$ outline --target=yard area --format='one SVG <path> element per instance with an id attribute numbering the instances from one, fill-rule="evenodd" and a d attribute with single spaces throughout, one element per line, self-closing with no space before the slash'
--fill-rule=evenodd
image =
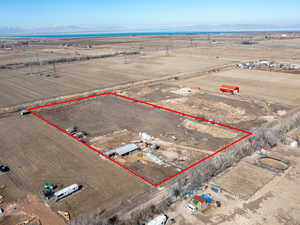
<path id="1" fill-rule="evenodd" d="M 88 214 L 92 211 L 96 210 L 107 210 L 117 206 L 124 200 L 137 195 L 148 189 L 147 185 L 139 179 L 110 162 L 101 160 L 96 153 L 82 145 L 74 141 L 67 136 L 32 115 L 22 117 L 14 116 L 0 118 L 0 127 L 6 127 L 6 129 L 0 129 L 0 135 L 5 138 L 1 143 L 1 162 L 10 166 L 11 171 L 6 176 L 10 182 L 6 182 L 4 175 L 0 175 L 0 181 L 3 176 L 3 184 L 7 185 L 7 191 L 14 190 L 16 187 L 24 193 L 31 193 L 40 197 L 43 183 L 50 183 L 57 184 L 59 189 L 75 183 L 82 185 L 83 188 L 77 193 L 56 203 L 51 203 L 51 207 L 56 210 L 65 210 L 70 212 L 72 216 L 80 214 Z M 14 198 L 19 191 L 15 191 Z"/>
<path id="2" fill-rule="evenodd" d="M 139 143 L 139 139 L 138 134 L 145 133 L 154 138 L 153 143 L 157 143 L 160 147 L 157 151 L 153 152 L 146 147 L 141 147 L 143 151 L 115 160 L 154 183 L 158 183 L 179 171 L 209 155 L 247 134 L 219 126 L 215 126 L 206 122 L 171 112 L 130 100 L 115 96 L 109 95 L 104 95 L 70 104 L 45 108 L 37 111 L 38 114 L 52 123 L 65 129 L 72 127 L 76 127 L 81 131 L 85 132 L 87 137 L 84 141 L 94 146 L 103 153 L 117 147 L 120 147 L 133 142 Z M 150 159 L 154 157 L 159 157 L 165 163 L 158 165 Z"/>
<path id="3" fill-rule="evenodd" d="M 212 74 L 210 74 L 181 81 L 173 82 L 181 86 L 192 87 L 199 87 L 200 89 L 207 90 L 214 92 L 219 92 L 219 87 L 223 84 L 229 84 L 241 87 L 240 88 L 240 95 L 243 96 L 248 97 L 251 99 L 262 99 L 270 103 L 278 103 L 290 105 L 295 105 L 299 104 L 300 100 L 300 76 L 296 74 L 292 74 L 275 72 L 253 70 L 233 69 L 235 70 L 224 71 Z"/>

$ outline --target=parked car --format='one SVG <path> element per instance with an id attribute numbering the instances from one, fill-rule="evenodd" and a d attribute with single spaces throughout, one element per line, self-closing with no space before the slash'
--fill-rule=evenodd
<path id="1" fill-rule="evenodd" d="M 23 115 L 21 116 L 25 115 L 30 114 L 30 111 L 26 110 L 27 109 L 23 109 L 19 111 L 20 115 Z"/>
<path id="2" fill-rule="evenodd" d="M 0 172 L 5 173 L 5 172 L 9 172 L 9 170 L 10 170 L 8 166 L 2 165 L 0 165 Z"/>
<path id="3" fill-rule="evenodd" d="M 73 136 L 79 139 L 85 138 L 83 137 L 86 135 L 85 132 L 80 131 L 78 132 L 73 133 Z"/>
<path id="4" fill-rule="evenodd" d="M 197 208 L 192 204 L 188 203 L 185 207 L 187 209 L 191 212 L 193 212 L 197 211 Z"/>
<path id="5" fill-rule="evenodd" d="M 69 127 L 71 128 L 67 128 L 66 131 L 67 133 L 74 134 L 77 130 L 77 128 L 75 127 Z"/>

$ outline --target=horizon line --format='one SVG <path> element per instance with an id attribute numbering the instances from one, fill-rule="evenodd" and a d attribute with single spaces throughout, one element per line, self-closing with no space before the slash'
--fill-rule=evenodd
<path id="1" fill-rule="evenodd" d="M 56 32 L 24 33 L 6 33 L 0 34 L 0 38 L 31 38 L 38 37 L 43 38 L 43 37 L 47 38 L 56 37 L 101 37 L 116 36 L 114 37 L 121 36 L 135 36 L 158 35 L 174 35 L 179 34 L 177 35 L 186 34 L 206 34 L 229 33 L 266 33 L 268 32 L 273 33 L 290 32 L 288 33 L 296 32 L 300 32 L 300 28 L 294 29 L 278 29 L 272 28 L 268 29 L 264 29 L 239 29 L 217 30 L 188 30 L 166 31 L 134 31 L 106 32 L 88 31 L 86 32 L 82 31 L 66 32 L 60 31 L 62 32 Z"/>

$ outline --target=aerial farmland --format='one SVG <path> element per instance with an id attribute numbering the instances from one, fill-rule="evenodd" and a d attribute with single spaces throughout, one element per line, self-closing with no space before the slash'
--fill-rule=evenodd
<path id="1" fill-rule="evenodd" d="M 213 34 L 208 38 L 206 34 L 188 35 L 142 36 L 54 39 L 13 38 L 0 40 L 7 43 L 7 48 L 0 49 L 0 106 L 1 164 L 9 166 L 9 171 L 0 173 L 0 207 L 6 213 L 0 214 L 0 225 L 20 224 L 25 221 L 40 221 L 41 225 L 64 224 L 78 225 L 85 219 L 93 221 L 113 221 L 112 217 L 135 225 L 132 218 L 140 224 L 145 223 L 159 214 L 165 214 L 178 225 L 205 224 L 251 224 L 249 217 L 255 217 L 257 224 L 282 224 L 286 221 L 299 222 L 299 199 L 295 186 L 299 185 L 299 142 L 300 66 L 299 33 L 289 33 L 282 38 L 282 33 L 274 32 L 269 40 L 256 40 L 257 33 Z M 187 207 L 194 195 L 209 194 L 214 200 L 206 211 L 194 204 L 192 211 Z M 62 199 L 55 199 L 52 194 L 73 184 L 78 185 L 79 189 Z M 221 86 L 238 87 L 238 92 L 219 91 Z M 285 198 L 290 200 L 283 211 L 276 211 L 275 206 L 285 203 Z M 246 45 L 241 42 L 245 39 L 255 40 L 256 44 Z M 211 191 L 216 185 L 221 191 Z"/>

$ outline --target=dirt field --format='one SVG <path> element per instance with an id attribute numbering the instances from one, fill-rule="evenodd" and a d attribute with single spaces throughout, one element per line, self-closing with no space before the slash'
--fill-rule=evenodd
<path id="1" fill-rule="evenodd" d="M 146 36 L 89 38 L 41 39 L 27 39 L 9 40 L 3 48 L 3 39 L 0 40 L 0 65 L 125 52 L 137 51 L 141 54 L 126 56 L 116 56 L 70 63 L 59 63 L 55 65 L 27 66 L 17 69 L 0 69 L 0 108 L 32 103 L 41 100 L 49 101 L 53 97 L 63 98 L 67 95 L 82 95 L 83 92 L 113 88 L 119 93 L 203 118 L 251 131 L 267 122 L 277 120 L 289 110 L 300 104 L 300 75 L 294 74 L 232 68 L 234 64 L 264 59 L 290 63 L 300 63 L 299 33 L 289 33 L 287 38 L 282 38 L 282 33 L 241 33 L 227 34 L 197 35 Z M 0 215 L 0 225 L 14 225 L 28 218 L 30 214 L 37 215 L 45 225 L 54 220 L 57 225 L 63 222 L 57 214 L 57 210 L 68 211 L 72 217 L 94 213 L 111 213 L 110 209 L 119 210 L 126 214 L 129 207 L 142 207 L 153 196 L 147 195 L 149 190 L 159 200 L 161 193 L 168 194 L 165 186 L 157 190 L 109 160 L 105 160 L 93 151 L 32 115 L 22 116 L 16 113 L 0 114 L 1 157 L 0 162 L 10 167 L 11 171 L 6 174 L 0 174 L 0 195 L 4 196 L 4 202 L 0 204 L 9 213 Z M 89 101 L 41 110 L 40 115 L 65 129 L 74 126 L 87 133 L 86 142 L 104 152 L 140 140 L 139 132 L 145 132 L 157 140 L 161 148 L 151 151 L 151 143 L 141 143 L 146 148 L 126 156 L 112 158 L 155 183 L 164 179 L 239 138 L 239 133 L 137 103 L 111 96 L 105 96 Z M 176 225 L 206 224 L 215 225 L 247 224 L 286 225 L 298 225 L 300 220 L 298 191 L 299 181 L 299 148 L 291 149 L 282 146 L 271 153 L 289 162 L 290 168 L 283 173 L 278 173 L 256 166 L 253 156 L 248 157 L 215 178 L 213 182 L 223 187 L 223 193 L 213 195 L 223 203 L 221 208 L 213 208 L 202 214 L 190 215 L 185 210 L 186 200 L 182 201 L 175 210 L 168 212 L 168 216 L 176 218 Z M 77 182 L 83 187 L 80 191 L 56 203 L 41 199 L 42 183 L 55 183 L 60 188 Z M 236 96 L 219 93 L 220 84 L 238 85 L 242 92 Z M 152 153 L 163 161 L 163 165 L 158 164 L 147 153 Z M 192 88 L 196 92 L 181 94 L 182 88 Z M 245 40 L 253 43 L 243 44 Z M 157 80 L 165 77 L 164 81 Z"/>
<path id="2" fill-rule="evenodd" d="M 0 206 L 5 209 L 5 215 L 0 215 L 0 224 L 6 225 L 7 224 L 18 224 L 22 223 L 22 222 L 26 224 L 26 220 L 30 224 L 36 224 L 40 223 L 44 225 L 54 225 L 52 224 L 61 225 L 65 225 L 64 219 L 52 211 L 50 207 L 46 204 L 38 197 L 34 195 L 28 195 L 23 198 L 19 198 L 18 201 L 12 202 L 5 198 L 5 203 Z M 11 189 L 11 185 L 10 187 L 9 184 L 7 188 Z M 13 194 L 16 195 L 16 193 Z"/>
<path id="3" fill-rule="evenodd" d="M 212 194 L 214 199 L 221 201 L 222 205 L 220 208 L 212 207 L 202 213 L 200 212 L 193 215 L 185 208 L 186 201 L 180 202 L 172 211 L 167 214 L 171 216 L 175 215 L 176 225 L 206 224 L 211 225 L 223 225 L 240 224 L 255 225 L 259 224 L 272 225 L 298 225 L 300 220 L 300 211 L 299 206 L 300 200 L 297 193 L 299 181 L 299 148 L 289 148 L 286 146 L 281 146 L 271 151 L 270 155 L 284 160 L 290 163 L 290 168 L 282 173 L 276 173 L 272 171 L 258 167 L 254 164 L 256 155 L 244 159 L 239 164 L 229 169 L 212 180 L 212 184 L 219 184 L 223 189 L 222 193 L 217 194 L 210 190 L 206 191 Z"/>
<path id="4" fill-rule="evenodd" d="M 300 47 L 300 43 L 299 39 L 288 39 L 286 40 L 283 39 L 279 40 L 273 40 L 263 41 L 259 42 L 258 46 L 272 48 L 286 49 L 288 48 L 299 49 Z"/>
<path id="5" fill-rule="evenodd" d="M 246 162 L 241 162 L 235 167 L 228 170 L 223 176 L 218 179 L 216 184 L 221 185 L 225 191 L 242 199 L 248 199 L 260 189 L 274 178 L 275 174 L 269 171 L 256 166 L 250 164 Z M 232 182 L 228 182 L 229 179 Z"/>
<path id="6" fill-rule="evenodd" d="M 8 189 L 13 188 L 15 184 L 21 191 L 39 195 L 42 188 L 42 183 L 51 183 L 58 184 L 59 188 L 75 183 L 83 185 L 83 189 L 77 193 L 52 205 L 53 208 L 71 212 L 74 215 L 96 211 L 106 210 L 119 204 L 124 200 L 146 190 L 146 184 L 139 179 L 110 162 L 101 160 L 96 153 L 74 141 L 68 137 L 32 115 L 25 117 L 19 117 L 17 114 L 9 117 L 0 118 L 0 127 L 7 129 L 0 129 L 1 136 L 7 136 L 1 143 L 1 162 L 9 165 L 11 170 L 7 176 L 10 182 L 5 182 L 0 184 L 8 185 Z"/>
<path id="7" fill-rule="evenodd" d="M 65 129 L 76 126 L 79 130 L 86 132 L 89 139 L 95 139 L 96 137 L 105 135 L 124 130 L 125 129 L 135 134 L 144 132 L 165 142 L 174 142 L 178 145 L 195 148 L 200 154 L 195 153 L 194 158 L 190 158 L 186 155 L 188 159 L 186 164 L 191 164 L 200 160 L 203 155 L 202 149 L 206 155 L 207 151 L 212 153 L 223 146 L 236 140 L 245 134 L 240 132 L 210 125 L 205 122 L 197 121 L 193 119 L 187 119 L 175 113 L 162 110 L 114 96 L 109 95 L 105 95 L 74 104 L 51 108 L 45 108 L 45 110 L 38 111 L 38 114 L 55 124 Z M 125 163 L 129 168 L 139 173 L 152 182 L 157 183 L 165 179 L 174 174 L 174 170 L 168 167 L 162 167 L 158 166 L 153 163 L 148 162 L 147 165 L 141 162 L 139 167 L 133 163 Z M 121 139 L 118 147 L 128 143 Z M 99 151 L 103 151 L 99 145 Z M 111 150 L 115 146 L 111 144 Z M 185 125 L 187 121 L 189 126 Z M 133 138 L 131 141 L 137 140 Z"/>
<path id="8" fill-rule="evenodd" d="M 231 70 L 189 79 L 182 81 L 174 82 L 177 84 L 182 86 L 193 87 L 198 87 L 201 89 L 218 92 L 218 88 L 223 84 L 230 84 L 234 85 L 239 86 L 241 90 L 240 95 L 242 96 L 246 96 L 250 98 L 264 99 L 269 103 L 278 103 L 294 105 L 298 105 L 300 102 L 300 76 L 293 74 L 282 73 L 252 70 L 247 70 L 238 69 L 234 70 Z"/>
<path id="9" fill-rule="evenodd" d="M 11 39 L 9 40 L 0 38 L 0 43 L 4 43 L 4 47 L 0 51 L 0 58 L 1 64 L 16 63 L 50 59 L 76 56 L 81 55 L 96 55 L 109 52 L 134 50 L 151 51 L 157 51 L 169 49 L 170 53 L 173 49 L 192 47 L 206 47 L 211 45 L 208 39 L 208 35 L 190 35 L 181 35 L 145 36 L 110 37 L 77 38 L 53 38 L 49 39 L 43 38 L 37 39 L 25 38 Z M 219 44 L 238 42 L 242 39 L 256 34 L 248 34 L 211 34 L 210 38 L 217 40 Z M 212 46 L 217 45 L 215 42 Z"/>
<path id="10" fill-rule="evenodd" d="M 174 81 L 157 85 L 153 85 L 142 89 L 133 89 L 125 93 L 137 98 L 142 98 L 146 100 L 168 108 L 187 113 L 200 117 L 248 130 L 254 127 L 266 122 L 269 115 L 274 119 L 279 118 L 278 111 L 283 110 L 287 110 L 291 108 L 283 104 L 274 104 L 257 99 L 245 97 L 242 95 L 236 96 L 226 95 L 213 91 L 207 91 L 202 88 L 199 89 L 200 83 L 196 82 L 202 78 L 193 78 L 191 79 L 183 79 L 178 81 Z M 200 91 L 193 94 L 184 95 L 180 94 L 174 94 L 174 91 L 181 90 L 182 87 L 187 88 L 198 88 Z M 191 81 L 196 80 L 195 83 Z"/>
<path id="11" fill-rule="evenodd" d="M 12 70 L 0 70 L 0 107 L 11 106 L 49 98 L 83 92 L 98 89 L 102 89 L 143 80 L 148 80 L 178 73 L 199 71 L 212 66 L 221 65 L 231 61 L 223 60 L 212 60 L 208 57 L 202 57 L 200 60 L 198 57 L 179 55 L 166 57 L 164 52 L 155 52 L 145 56 L 141 55 L 135 56 L 130 56 L 126 59 L 123 57 L 118 57 L 102 59 L 98 59 L 82 62 L 78 62 L 56 65 L 56 72 L 54 75 L 52 66 L 33 67 L 33 72 L 46 71 L 45 74 L 50 73 L 51 76 L 31 74 L 31 68 L 27 68 Z"/>
<path id="12" fill-rule="evenodd" d="M 92 90 L 106 88 L 136 81 L 153 79 L 175 74 L 201 71 L 205 69 L 226 64 L 265 58 L 272 60 L 288 62 L 300 62 L 299 54 L 300 48 L 288 48 L 273 51 L 272 47 L 252 46 L 244 46 L 240 44 L 240 40 L 248 37 L 251 38 L 257 34 L 231 35 L 220 35 L 216 34 L 211 37 L 218 44 L 210 45 L 206 35 L 187 36 L 189 35 L 169 36 L 131 37 L 84 39 L 25 40 L 33 43 L 27 47 L 21 47 L 11 50 L 0 49 L 0 64 L 63 58 L 78 56 L 106 54 L 124 51 L 138 51 L 142 53 L 135 56 L 117 57 L 62 64 L 55 64 L 55 73 L 53 65 L 28 67 L 21 69 L 0 69 L 0 107 L 12 106 L 50 98 Z M 272 39 L 258 43 L 269 43 L 281 41 L 285 43 L 298 43 L 299 39 L 283 40 Z M 93 45 L 93 48 L 86 48 L 87 45 Z M 71 47 L 63 47 L 67 43 Z"/>
<path id="13" fill-rule="evenodd" d="M 293 62 L 300 62 L 300 58 L 299 55 L 300 49 L 296 48 L 288 48 L 277 50 L 279 49 L 272 49 L 271 47 L 267 48 L 253 46 L 233 45 L 227 45 L 225 44 L 221 46 L 212 47 L 208 48 L 208 47 L 195 48 L 181 49 L 176 50 L 176 52 L 181 52 L 187 55 L 199 56 L 214 57 L 214 60 L 220 59 L 224 59 L 234 61 L 253 61 L 264 58 L 277 61 L 275 60 L 286 62 L 292 61 Z"/>

